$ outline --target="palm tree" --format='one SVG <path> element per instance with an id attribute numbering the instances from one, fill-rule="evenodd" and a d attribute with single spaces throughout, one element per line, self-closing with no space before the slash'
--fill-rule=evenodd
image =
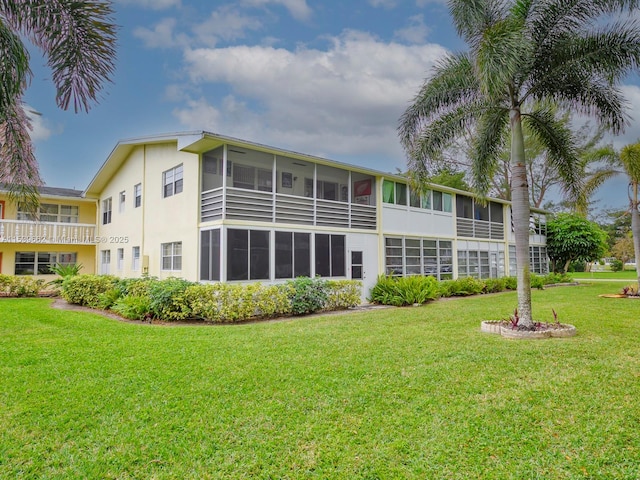
<path id="1" fill-rule="evenodd" d="M 575 170 L 577 155 L 573 133 L 553 115 L 551 104 L 575 113 L 591 115 L 614 133 L 621 131 L 627 120 L 624 111 L 625 101 L 617 86 L 620 79 L 640 64 L 640 30 L 634 20 L 619 19 L 621 12 L 637 8 L 638 0 L 449 0 L 449 7 L 457 32 L 469 45 L 469 52 L 448 55 L 438 64 L 400 120 L 399 135 L 409 158 L 409 167 L 415 177 L 428 176 L 431 159 L 459 135 L 473 127 L 476 134 L 471 154 L 473 184 L 478 193 L 484 195 L 488 191 L 498 155 L 508 133 L 511 141 L 511 197 L 518 272 L 518 307 L 522 326 L 532 328 L 529 258 L 529 224 L 530 210 L 522 123 L 544 145 L 563 182 L 567 193 L 577 199 L 581 181 Z"/>
<path id="2" fill-rule="evenodd" d="M 15 200 L 26 201 L 32 205 L 37 204 L 37 189 L 41 181 L 29 134 L 31 126 L 22 98 L 31 77 L 28 51 L 22 40 L 22 36 L 30 41 L 44 53 L 52 70 L 52 77 L 57 90 L 56 100 L 59 108 L 67 109 L 72 103 L 75 111 L 88 111 L 92 103 L 97 101 L 105 83 L 110 81 L 115 61 L 116 28 L 111 19 L 112 14 L 111 1 L 31 0 L 0 0 L 0 113 L 0 185 L 9 189 L 10 196 Z"/>
<path id="3" fill-rule="evenodd" d="M 620 160 L 625 171 L 629 178 L 629 184 L 630 190 L 629 194 L 631 217 L 631 228 L 633 240 L 636 267 L 638 286 L 638 291 L 640 291 L 640 213 L 639 209 L 640 205 L 639 195 L 640 175 L 640 143 L 624 146 L 620 153 Z"/>

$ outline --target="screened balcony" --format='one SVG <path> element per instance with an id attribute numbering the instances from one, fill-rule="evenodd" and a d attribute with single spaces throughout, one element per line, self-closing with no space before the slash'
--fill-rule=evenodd
<path id="1" fill-rule="evenodd" d="M 217 149 L 203 154 L 201 209 L 201 221 L 205 222 L 225 219 L 375 230 L 377 226 L 375 177 L 347 170 L 281 156 L 230 146 Z"/>

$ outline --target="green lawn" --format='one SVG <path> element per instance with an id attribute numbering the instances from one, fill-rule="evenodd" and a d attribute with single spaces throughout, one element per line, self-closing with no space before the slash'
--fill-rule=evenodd
<path id="1" fill-rule="evenodd" d="M 539 319 L 551 319 L 551 307 L 559 312 L 560 320 L 578 326 L 578 336 L 570 339 L 511 341 L 479 332 L 479 320 L 505 318 L 515 306 L 515 293 L 442 301 L 420 308 L 391 309 L 232 326 L 154 326 L 123 323 L 91 314 L 51 310 L 46 299 L 4 299 L 0 301 L 0 478 L 111 478 L 198 479 L 202 478 L 485 479 L 640 479 L 640 300 L 598 298 L 597 294 L 616 291 L 620 285 L 600 283 L 588 286 L 552 288 L 532 293 Z"/>
<path id="2" fill-rule="evenodd" d="M 586 280 L 590 279 L 609 280 L 621 281 L 628 280 L 630 284 L 637 280 L 637 274 L 635 270 L 624 270 L 626 271 L 614 272 L 610 271 L 600 272 L 574 272 L 570 273 L 570 276 L 577 280 Z"/>

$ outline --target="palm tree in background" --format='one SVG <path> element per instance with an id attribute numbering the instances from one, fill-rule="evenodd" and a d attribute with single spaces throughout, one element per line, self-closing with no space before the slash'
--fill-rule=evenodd
<path id="1" fill-rule="evenodd" d="M 29 133 L 31 126 L 22 98 L 31 78 L 29 63 L 30 57 L 22 38 L 27 39 L 43 52 L 52 71 L 52 78 L 57 91 L 56 102 L 60 108 L 68 109 L 72 104 L 75 112 L 86 111 L 97 101 L 105 83 L 109 82 L 114 69 L 116 41 L 116 27 L 111 20 L 112 14 L 111 1 L 32 0 L 0 0 L 0 114 L 0 185 L 7 189 L 14 200 L 26 202 L 31 209 L 37 204 L 37 187 L 42 184 Z"/>
<path id="2" fill-rule="evenodd" d="M 640 179 L 640 143 L 636 143 L 623 147 L 620 153 L 620 161 L 626 174 L 629 178 L 629 195 L 631 218 L 631 227 L 634 249 L 638 287 L 637 291 L 640 291 L 640 213 L 639 209 L 640 205 L 639 193 Z"/>
<path id="3" fill-rule="evenodd" d="M 579 114 L 592 116 L 614 133 L 620 132 L 626 124 L 625 100 L 617 86 L 622 78 L 640 64 L 640 28 L 627 12 L 638 8 L 638 0 L 449 0 L 448 4 L 457 32 L 469 44 L 468 52 L 448 55 L 438 64 L 400 120 L 399 134 L 409 160 L 409 168 L 416 179 L 429 176 L 430 161 L 460 135 L 473 129 L 475 135 L 471 154 L 473 186 L 481 196 L 488 192 L 501 148 L 510 133 L 511 191 L 513 226 L 515 235 L 520 323 L 526 328 L 533 328 L 529 262 L 529 223 L 530 211 L 523 132 L 523 123 L 547 150 L 549 159 L 562 179 L 565 191 L 572 198 L 579 198 L 581 180 L 576 170 L 577 150 L 572 131 L 555 117 L 553 105 Z"/>

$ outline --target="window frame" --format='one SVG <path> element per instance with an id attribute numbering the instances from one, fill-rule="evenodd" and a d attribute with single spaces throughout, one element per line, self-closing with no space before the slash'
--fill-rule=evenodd
<path id="1" fill-rule="evenodd" d="M 102 224 L 105 225 L 112 223 L 112 197 L 108 197 L 102 201 Z"/>
<path id="2" fill-rule="evenodd" d="M 182 193 L 184 184 L 184 170 L 182 163 L 172 168 L 162 172 L 162 186 L 163 184 L 162 192 L 163 198 L 167 198 Z"/>
<path id="3" fill-rule="evenodd" d="M 161 271 L 171 271 L 173 272 L 182 271 L 182 241 L 177 241 L 173 242 L 161 243 Z M 169 268 L 165 268 L 165 262 L 167 259 L 169 262 Z M 167 255 L 166 248 L 170 249 Z"/>
<path id="4" fill-rule="evenodd" d="M 134 192 L 133 196 L 134 208 L 137 208 L 141 206 L 142 192 L 142 185 L 143 184 L 139 183 L 133 186 Z"/>

